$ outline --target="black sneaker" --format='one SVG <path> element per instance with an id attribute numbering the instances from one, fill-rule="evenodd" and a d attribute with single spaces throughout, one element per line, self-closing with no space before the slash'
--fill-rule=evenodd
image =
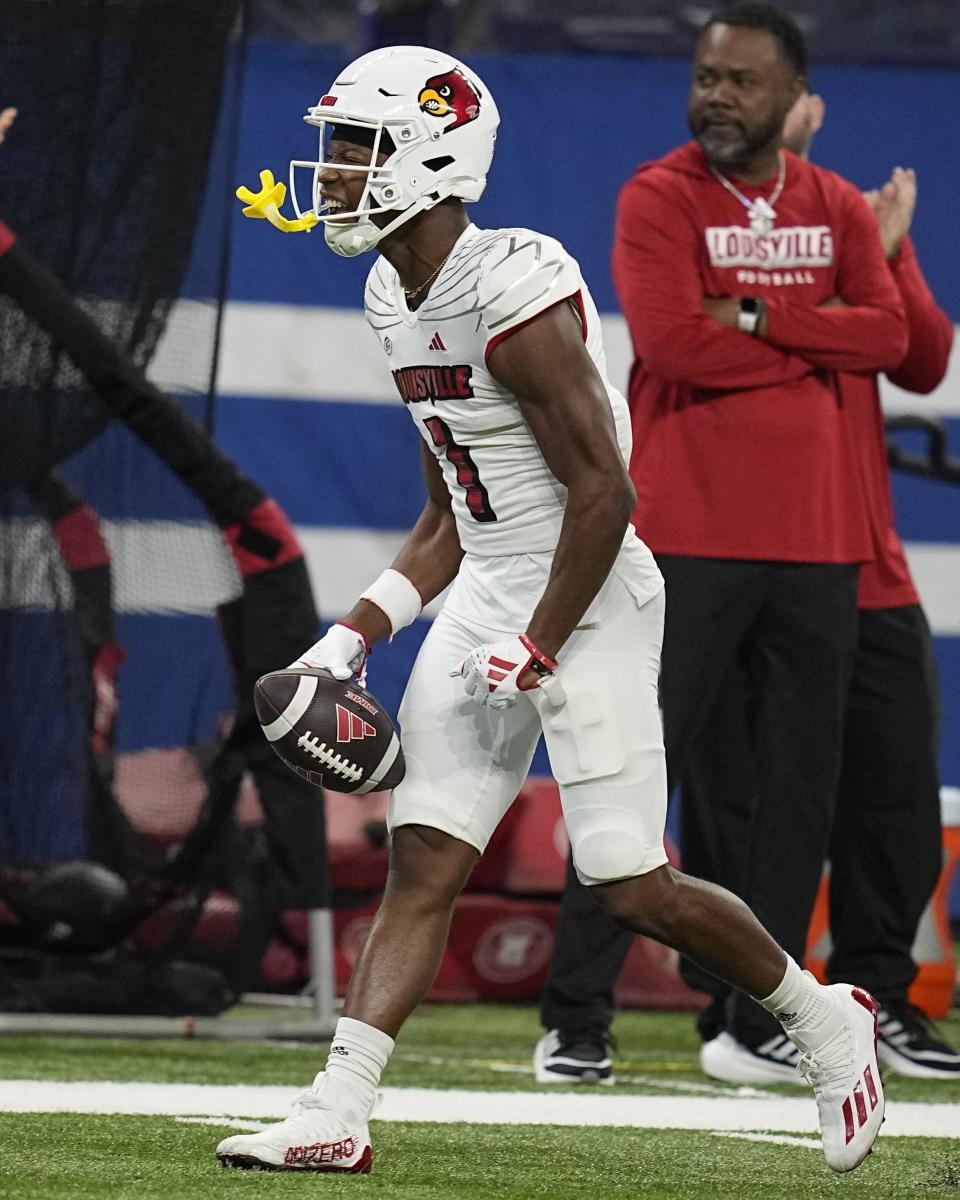
<path id="1" fill-rule="evenodd" d="M 590 1027 L 567 1030 L 551 1029 L 541 1037 L 535 1048 L 533 1059 L 535 1078 L 538 1083 L 551 1084 L 592 1083 L 610 1086 L 614 1081 L 612 1056 L 613 1042 L 608 1030 L 598 1027 Z"/>
<path id="2" fill-rule="evenodd" d="M 906 1002 L 881 1004 L 878 1016 L 878 1057 L 881 1064 L 891 1071 L 901 1075 L 915 1078 L 960 1080 L 960 1054 L 946 1043 L 933 1035 L 930 1021 L 922 1010 Z"/>

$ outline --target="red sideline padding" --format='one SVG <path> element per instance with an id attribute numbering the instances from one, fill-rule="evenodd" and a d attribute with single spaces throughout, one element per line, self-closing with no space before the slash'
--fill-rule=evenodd
<path id="1" fill-rule="evenodd" d="M 638 936 L 634 939 L 614 989 L 616 1007 L 627 1009 L 642 1009 L 701 1010 L 710 998 L 704 993 L 687 986 L 679 975 L 679 956 L 675 951 L 650 939 Z M 679 855 L 669 836 L 664 834 L 664 845 L 670 864 L 679 868 Z"/>
<path id="2" fill-rule="evenodd" d="M 465 894 L 457 900 L 449 938 L 436 979 L 426 999 L 435 1003 L 465 1003 L 483 1001 L 537 1001 L 544 987 L 553 948 L 559 903 L 552 900 L 520 900 L 501 896 Z M 617 987 L 617 1004 L 622 1008 L 698 1010 L 707 998 L 685 986 L 678 976 L 676 954 L 645 938 L 637 938 L 628 956 Z M 379 902 L 340 911 L 334 913 L 336 990 L 342 997 L 369 930 Z M 292 944 L 307 947 L 307 919 L 303 912 L 284 913 L 284 933 Z"/>
<path id="3" fill-rule="evenodd" d="M 280 992 L 298 990 L 309 975 L 309 969 L 303 957 L 292 948 L 274 937 L 268 945 L 261 960 L 260 969 L 264 983 L 268 988 Z"/>
<path id="4" fill-rule="evenodd" d="M 457 901 L 447 945 L 436 980 L 426 999 L 433 1002 L 470 1002 L 482 1000 L 536 1000 L 543 986 L 553 945 L 558 907 L 555 901 L 520 901 L 497 896 L 464 895 Z M 336 980 L 337 995 L 343 995 L 354 965 L 362 949 L 379 902 L 355 908 L 338 910 L 334 913 Z M 287 912 L 283 920 L 284 933 L 291 943 L 305 948 L 307 941 L 307 917 L 302 912 Z"/>
<path id="5" fill-rule="evenodd" d="M 462 895 L 455 906 L 450 935 L 438 975 L 426 999 L 431 1002 L 458 1003 L 481 1001 L 535 1000 L 543 988 L 554 939 L 558 907 L 555 901 L 518 901 L 498 896 Z M 360 954 L 378 905 L 335 912 L 336 987 L 338 995 L 344 994 L 353 966 Z M 288 912 L 285 916 L 284 927 L 291 940 L 304 945 L 306 937 L 306 915 Z"/>
<path id="6" fill-rule="evenodd" d="M 563 889 L 569 845 L 562 817 L 558 786 L 551 777 L 532 777 L 527 779 L 516 800 L 504 817 L 472 874 L 467 886 L 468 891 L 498 892 L 514 895 L 544 894 L 559 895 Z"/>
<path id="7" fill-rule="evenodd" d="M 511 808 L 506 813 L 468 882 L 467 892 L 492 892 L 511 895 L 559 895 L 563 887 L 568 846 L 556 783 L 549 777 L 529 777 Z M 325 792 L 328 850 L 334 891 L 381 891 L 386 881 L 388 851 L 386 845 L 377 845 L 377 835 L 383 831 L 389 792 L 373 793 L 367 796 L 354 796 Z"/>
<path id="8" fill-rule="evenodd" d="M 241 913 L 237 900 L 229 894 L 214 889 L 207 898 L 190 938 L 190 947 L 197 951 L 217 951 L 235 943 L 240 934 Z M 171 933 L 190 911 L 191 903 L 188 898 L 174 900 L 154 912 L 135 928 L 132 939 L 137 950 L 152 951 L 164 946 Z"/>
<path id="9" fill-rule="evenodd" d="M 389 792 L 373 792 L 366 795 L 350 795 L 324 791 L 324 798 L 327 828 L 328 853 L 333 891 L 382 891 L 386 881 L 388 860 L 385 819 Z"/>
<path id="10" fill-rule="evenodd" d="M 229 894 L 214 889 L 208 897 L 189 939 L 187 951 L 202 959 L 222 957 L 229 947 L 235 945 L 241 935 L 241 911 L 237 900 Z M 260 967 L 265 985 L 276 990 L 294 990 L 301 986 L 310 971 L 303 955 L 276 936 L 268 944 L 261 960 Z M 134 931 L 132 941 L 135 949 L 148 953 L 162 947 L 185 915 L 183 905 L 175 901 L 155 912 Z"/>
<path id="11" fill-rule="evenodd" d="M 558 909 L 556 902 L 517 900 L 497 896 L 463 895 L 456 905 L 450 935 L 439 973 L 429 995 L 430 999 L 437 1002 L 536 1000 L 543 989 L 553 948 Z"/>
<path id="12" fill-rule="evenodd" d="M 688 987 L 680 977 L 678 967 L 678 956 L 675 951 L 650 939 L 638 936 L 634 939 L 614 989 L 616 1007 L 622 1009 L 659 1009 L 700 1011 L 710 999 L 706 994 Z"/>

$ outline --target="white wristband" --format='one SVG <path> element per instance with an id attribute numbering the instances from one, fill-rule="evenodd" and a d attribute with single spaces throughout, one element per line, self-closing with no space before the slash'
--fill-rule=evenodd
<path id="1" fill-rule="evenodd" d="M 407 626 L 418 617 L 423 607 L 421 596 L 412 582 L 404 574 L 388 567 L 359 597 L 373 603 L 383 611 L 390 622 L 392 635 Z"/>

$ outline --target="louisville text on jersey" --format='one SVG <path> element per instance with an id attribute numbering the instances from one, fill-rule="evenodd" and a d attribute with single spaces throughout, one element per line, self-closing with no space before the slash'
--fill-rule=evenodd
<path id="1" fill-rule="evenodd" d="M 468 365 L 436 366 L 418 365 L 397 369 L 391 373 L 404 403 L 470 398 L 474 396 L 472 385 L 472 367 Z"/>

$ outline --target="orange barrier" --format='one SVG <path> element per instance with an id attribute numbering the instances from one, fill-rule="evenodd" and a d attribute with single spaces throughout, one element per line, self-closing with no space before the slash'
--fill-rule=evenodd
<path id="1" fill-rule="evenodd" d="M 913 956 L 918 966 L 918 973 L 910 989 L 909 999 L 932 1018 L 942 1018 L 952 1006 L 957 983 L 957 967 L 954 956 L 950 923 L 949 900 L 954 875 L 960 861 L 960 788 L 943 788 L 941 794 L 943 829 L 943 864 L 937 886 L 920 922 L 913 948 Z M 829 873 L 827 868 L 822 879 L 808 934 L 806 965 L 818 979 L 825 979 L 825 966 L 832 949 L 830 936 L 828 891 Z"/>

